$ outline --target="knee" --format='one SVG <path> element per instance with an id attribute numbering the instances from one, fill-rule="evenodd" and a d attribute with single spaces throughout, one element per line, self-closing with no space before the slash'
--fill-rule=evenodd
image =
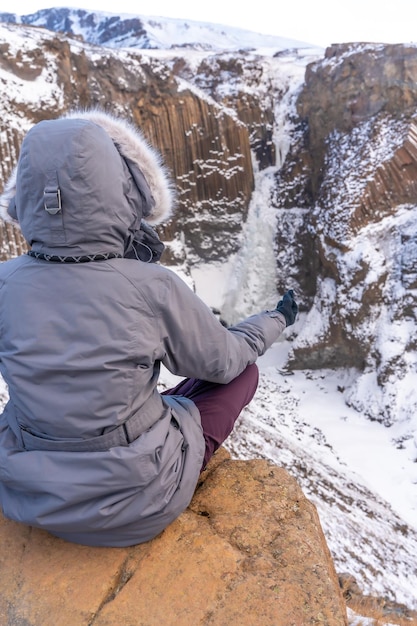
<path id="1" fill-rule="evenodd" d="M 253 389 L 253 394 L 256 390 L 259 382 L 259 370 L 257 364 L 253 363 L 246 368 L 243 373 L 243 377 L 248 387 L 249 388 Z"/>
<path id="2" fill-rule="evenodd" d="M 249 372 L 249 373 L 251 377 L 256 379 L 257 381 L 259 378 L 259 371 L 258 367 L 256 363 L 253 363 L 246 368 L 246 371 Z"/>

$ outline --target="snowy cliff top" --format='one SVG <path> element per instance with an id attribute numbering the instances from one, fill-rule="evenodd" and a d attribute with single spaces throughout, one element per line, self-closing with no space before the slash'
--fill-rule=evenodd
<path id="1" fill-rule="evenodd" d="M 86 41 L 112 47 L 123 47 L 167 49 L 178 47 L 218 50 L 232 50 L 262 48 L 272 48 L 278 50 L 298 48 L 312 48 L 311 44 L 288 38 L 262 34 L 238 28 L 213 23 L 138 14 L 136 13 L 120 14 L 97 11 L 88 11 L 80 7 L 44 9 L 29 15 L 20 15 L 9 13 L 0 13 L 0 19 L 44 27 L 57 31 L 66 32 L 82 37 Z"/>

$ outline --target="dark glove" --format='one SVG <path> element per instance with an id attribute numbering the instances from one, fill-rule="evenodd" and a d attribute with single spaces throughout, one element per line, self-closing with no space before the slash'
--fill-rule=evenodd
<path id="1" fill-rule="evenodd" d="M 287 291 L 283 297 L 283 299 L 278 302 L 276 309 L 279 312 L 285 317 L 287 327 L 294 324 L 298 311 L 298 306 L 294 299 L 294 291 L 292 290 Z"/>

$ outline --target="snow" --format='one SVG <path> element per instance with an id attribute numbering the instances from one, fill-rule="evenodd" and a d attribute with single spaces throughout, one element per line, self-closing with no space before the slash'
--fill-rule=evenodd
<path id="1" fill-rule="evenodd" d="M 379 623 L 382 626 L 396 626 L 396 623 L 386 622 L 382 623 L 377 621 L 377 625 L 373 618 L 366 618 L 361 616 L 357 614 L 352 610 L 348 608 L 347 613 L 349 622 L 349 626 L 377 626 Z"/>
<path id="2" fill-rule="evenodd" d="M 397 423 L 388 428 L 378 421 L 370 421 L 365 412 L 347 405 L 347 391 L 357 384 L 356 395 L 366 397 L 366 407 L 378 391 L 375 373 L 361 374 L 353 369 L 289 371 L 286 364 L 294 343 L 304 333 L 317 336 L 324 332 L 322 312 L 313 308 L 309 314 L 300 315 L 298 321 L 259 359 L 260 385 L 253 401 L 242 413 L 232 434 L 225 444 L 234 457 L 246 459 L 257 457 L 267 458 L 285 468 L 297 478 L 307 496 L 316 505 L 327 541 L 339 573 L 346 572 L 354 575 L 363 593 L 382 596 L 417 609 L 417 574 L 415 568 L 417 557 L 417 476 L 416 449 L 412 438 L 402 439 L 403 430 Z M 274 307 L 281 294 L 275 292 L 273 254 L 268 262 L 264 250 L 273 250 L 272 240 L 276 215 L 269 202 L 273 177 L 271 169 L 256 173 L 256 184 L 239 252 L 222 265 L 218 263 L 196 266 L 191 270 L 195 292 L 210 306 L 220 311 L 222 318 L 232 323 L 262 309 Z M 387 321 L 380 339 L 382 350 L 397 350 L 407 332 L 401 325 L 394 326 Z M 334 301 L 336 286 L 334 280 L 326 279 L 322 281 L 323 300 Z M 403 393 L 411 396 L 412 407 L 417 405 L 414 395 L 417 381 L 406 378 L 403 382 Z M 163 369 L 161 384 L 172 387 L 178 379 Z"/>
<path id="3" fill-rule="evenodd" d="M 352 235 L 352 229 L 349 218 L 357 206 L 358 199 L 369 182 L 374 179 L 378 165 L 392 158 L 397 149 L 402 145 L 409 130 L 409 121 L 402 119 L 388 119 L 386 115 L 359 123 L 349 132 L 332 131 L 327 139 L 328 145 L 325 162 L 325 175 L 320 194 L 327 199 L 324 207 L 317 206 L 315 211 L 321 213 L 321 220 L 326 228 L 326 234 L 341 244 L 349 245 L 349 240 Z"/>
<path id="4" fill-rule="evenodd" d="M 363 373 L 357 376 L 344 398 L 360 411 L 365 411 L 371 419 L 377 419 L 392 427 L 392 436 L 403 440 L 412 438 L 417 429 L 417 393 L 415 336 L 416 332 L 415 320 L 410 312 L 414 307 L 414 289 L 409 287 L 408 281 L 412 283 L 415 272 L 411 258 L 415 243 L 417 206 L 398 206 L 394 213 L 362 229 L 348 240 L 348 249 L 341 253 L 323 242 L 324 249 L 335 258 L 339 275 L 338 285 L 333 280 L 333 295 L 329 295 L 328 279 L 318 282 L 314 306 L 310 309 L 308 322 L 301 331 L 295 342 L 295 347 L 304 347 L 314 344 L 321 333 L 313 331 L 321 320 L 323 332 L 337 316 L 337 323 L 343 326 L 353 339 L 372 347 L 368 352 Z M 352 322 L 367 300 L 366 294 L 373 289 L 377 289 L 382 306 L 368 308 L 365 320 L 356 324 Z M 329 228 L 334 232 L 337 226 L 330 224 Z M 337 229 L 342 231 L 341 218 Z M 334 308 L 334 302 L 338 304 L 336 314 Z"/>
<path id="5" fill-rule="evenodd" d="M 290 48 L 309 48 L 311 44 L 288 38 L 262 34 L 243 29 L 206 22 L 200 22 L 163 17 L 137 14 L 118 14 L 101 11 L 87 11 L 77 8 L 72 9 L 61 9 L 61 24 L 55 23 L 55 29 L 64 31 L 68 31 L 68 21 L 72 22 L 71 26 L 73 34 L 80 35 L 92 43 L 100 43 L 99 38 L 107 28 L 110 34 L 114 28 L 114 35 L 102 43 L 111 47 L 147 47 L 161 49 L 166 49 L 178 47 L 183 48 L 188 45 L 197 45 L 204 49 L 240 50 L 244 48 L 256 48 L 260 46 L 266 49 L 283 50 Z M 120 21 L 132 22 L 136 19 L 141 22 L 136 25 L 137 33 L 133 29 L 130 35 L 126 33 L 118 35 Z M 41 11 L 31 15 L 30 23 L 41 26 L 45 25 L 45 12 Z M 142 34 L 141 25 L 146 31 L 146 35 Z M 57 15 L 60 16 L 60 10 L 56 9 Z"/>
<path id="6" fill-rule="evenodd" d="M 376 421 L 371 422 L 358 412 L 346 406 L 342 392 L 338 390 L 343 384 L 346 372 L 326 371 L 317 373 L 317 377 L 309 380 L 305 372 L 295 372 L 294 377 L 290 379 L 293 392 L 300 398 L 299 409 L 301 418 L 312 427 L 318 427 L 341 461 L 361 476 L 365 485 L 378 494 L 392 506 L 406 522 L 417 529 L 417 467 L 412 453 L 403 451 L 392 445 L 391 431 Z"/>
<path id="7" fill-rule="evenodd" d="M 378 280 L 394 255 L 402 254 L 403 262 L 412 265 L 416 257 L 413 240 L 417 218 L 417 207 L 399 207 L 396 215 L 383 218 L 380 223 L 349 238 L 349 250 L 340 259 L 340 276 L 342 281 L 366 262 L 371 269 L 362 285 L 349 297 L 332 278 L 319 281 L 314 307 L 300 318 L 259 361 L 260 385 L 253 402 L 242 414 L 227 445 L 233 455 L 240 458 L 265 457 L 284 467 L 296 477 L 306 494 L 316 506 L 338 571 L 354 574 L 363 592 L 387 597 L 417 609 L 417 579 L 415 567 L 417 560 L 417 382 L 414 370 L 417 355 L 410 351 L 404 355 L 404 346 L 410 343 L 416 326 L 411 319 L 396 319 L 389 310 L 369 322 L 369 329 L 357 329 L 365 335 L 376 330 L 377 347 L 383 359 L 388 360 L 401 355 L 405 360 L 404 374 L 395 373 L 387 385 L 387 394 L 403 411 L 389 427 L 369 418 L 370 406 L 377 414 L 383 405 L 375 367 L 360 374 L 354 370 L 288 371 L 287 360 L 295 345 L 307 345 L 325 333 L 329 323 L 329 304 L 337 300 L 341 310 L 352 311 L 360 305 L 364 287 Z M 240 85 L 225 82 L 221 89 L 236 89 L 247 93 L 260 87 L 249 80 L 261 53 L 265 98 L 277 93 L 273 137 L 278 157 L 277 167 L 255 172 L 255 189 L 242 235 L 240 250 L 224 263 L 198 264 L 176 270 L 207 304 L 220 312 L 222 318 L 232 323 L 262 309 L 274 307 L 281 294 L 276 292 L 276 254 L 285 254 L 286 265 L 291 269 L 291 250 L 276 251 L 274 241 L 277 213 L 271 202 L 277 168 L 284 162 L 293 138 L 293 108 L 306 65 L 318 52 L 310 50 L 287 52 L 274 58 L 275 47 L 246 53 Z M 368 139 L 370 131 L 365 124 L 355 131 L 363 169 L 359 172 L 347 137 L 341 133 L 332 135 L 329 150 L 335 152 L 328 169 L 338 163 L 338 179 L 345 180 L 345 189 L 334 188 L 333 205 L 338 212 L 344 198 L 360 193 L 367 172 L 376 160 L 388 158 L 404 136 L 404 128 L 399 121 L 387 130 L 386 141 L 374 146 Z M 19 120 L 4 105 L 11 98 L 16 104 L 52 101 L 62 105 L 61 94 L 52 65 L 46 55 L 45 67 L 35 80 L 24 80 L 1 68 L 0 83 L 7 85 L 8 99 L 0 98 L 4 129 L 11 126 L 23 134 L 30 125 L 26 118 Z M 9 53 L 30 64 L 31 53 L 40 47 L 41 30 L 0 24 L 0 36 L 10 44 Z M 137 56 L 138 71 L 142 63 L 167 62 L 179 54 L 178 50 L 142 51 Z M 289 236 L 303 217 L 303 208 L 280 212 L 280 220 L 288 220 Z M 394 274 L 387 288 L 388 295 L 396 302 L 408 295 Z M 207 51 L 187 51 L 187 61 L 192 71 L 207 57 Z M 329 211 L 329 231 L 343 241 L 347 233 Z M 394 242 L 384 236 L 389 230 L 409 235 L 410 243 Z M 174 377 L 163 369 L 161 384 L 168 387 L 175 383 Z M 7 402 L 7 388 L 0 378 L 0 407 Z M 83 47 L 93 57 L 98 50 L 72 40 L 70 46 Z M 209 99 L 203 84 L 192 87 Z M 176 241 L 172 245 L 180 250 L 184 242 Z M 175 34 L 169 32 L 171 45 Z M 336 162 L 336 153 L 343 156 Z"/>
<path id="8" fill-rule="evenodd" d="M 223 303 L 226 296 L 225 290 L 228 283 L 231 278 L 234 257 L 232 256 L 227 263 L 215 263 L 208 265 L 198 265 L 190 268 L 190 272 L 193 282 L 193 287 L 195 291 L 203 301 L 215 310 L 219 310 Z M 217 286 L 214 292 L 213 285 Z"/>
<path id="9" fill-rule="evenodd" d="M 36 103 L 37 109 L 48 102 L 54 102 L 57 108 L 64 108 L 64 96 L 56 72 L 55 55 L 44 49 L 42 50 L 43 62 L 42 71 L 35 77 L 31 74 L 31 70 L 37 71 L 39 61 L 37 57 L 41 47 L 42 29 L 18 28 L 11 24 L 0 23 L 0 40 L 5 42 L 5 48 L 2 54 L 4 61 L 0 70 L 0 84 L 8 87 L 0 91 L 0 109 L 2 113 L 3 128 L 15 129 L 20 133 L 26 133 L 32 125 L 22 113 L 16 113 L 22 104 Z M 7 59 L 13 59 L 17 72 L 8 69 Z M 9 104 L 11 100 L 16 106 L 11 111 Z M 37 63 L 33 64 L 33 59 L 37 59 Z M 76 41 L 73 46 L 78 46 Z"/>
<path id="10" fill-rule="evenodd" d="M 234 432 L 226 444 L 236 458 L 265 457 L 284 467 L 299 480 L 305 493 L 317 507 L 329 546 L 333 554 L 338 572 L 347 571 L 355 576 L 364 592 L 381 595 L 415 606 L 414 592 L 417 584 L 413 561 L 417 555 L 417 533 L 408 531 L 413 540 L 401 556 L 403 538 L 399 519 L 417 529 L 417 469 L 412 457 L 404 450 L 396 449 L 391 440 L 389 430 L 379 423 L 367 420 L 365 416 L 346 406 L 340 389 L 345 385 L 349 372 L 323 371 L 298 371 L 291 375 L 282 369 L 289 346 L 286 341 L 275 344 L 258 362 L 261 374 L 260 388 L 250 408 L 245 409 Z M 380 572 L 371 576 L 364 574 L 366 567 L 361 561 L 365 541 L 371 545 L 369 561 L 376 558 Z M 338 490 L 345 491 L 347 502 L 338 494 Z M 379 497 L 382 504 L 382 513 L 376 505 Z M 394 537 L 393 544 L 388 548 L 388 537 Z M 304 459 L 304 464 L 300 467 L 300 459 Z M 325 486 L 318 490 L 318 483 Z"/>
<path id="11" fill-rule="evenodd" d="M 269 198 L 274 181 L 271 170 L 265 170 L 258 177 L 259 184 L 255 187 L 246 222 L 243 229 L 243 238 L 241 247 L 234 259 L 234 265 L 233 272 L 229 272 L 229 279 L 221 311 L 223 319 L 230 325 L 249 315 L 259 306 L 263 309 L 275 308 L 277 302 L 276 297 L 275 279 L 276 273 L 276 262 L 274 250 L 274 238 L 276 230 L 276 212 L 271 206 L 270 202 L 265 202 L 265 198 Z"/>

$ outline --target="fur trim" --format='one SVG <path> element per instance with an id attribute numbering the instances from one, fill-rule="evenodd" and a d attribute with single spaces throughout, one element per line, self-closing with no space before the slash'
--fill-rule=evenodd
<path id="1" fill-rule="evenodd" d="M 154 199 L 155 205 L 150 215 L 146 216 L 146 221 L 154 225 L 168 220 L 173 211 L 174 195 L 173 187 L 168 175 L 168 171 L 162 163 L 161 156 L 146 140 L 140 130 L 125 121 L 99 109 L 88 109 L 86 110 L 74 110 L 63 116 L 64 118 L 83 119 L 91 121 L 104 129 L 116 145 L 121 154 L 136 163 L 144 176 Z"/>
<path id="2" fill-rule="evenodd" d="M 9 202 L 15 197 L 16 193 L 17 165 L 13 170 L 9 178 L 6 183 L 3 191 L 0 197 L 0 217 L 3 221 L 12 223 L 16 226 L 20 226 L 19 225 L 18 221 L 10 216 L 8 212 Z"/>
<path id="3" fill-rule="evenodd" d="M 153 196 L 155 204 L 150 215 L 145 218 L 147 222 L 154 225 L 167 221 L 172 216 L 174 201 L 174 189 L 169 177 L 167 168 L 163 165 L 161 156 L 146 140 L 140 131 L 131 124 L 122 119 L 109 114 L 99 109 L 75 110 L 63 116 L 64 118 L 83 119 L 91 121 L 104 129 L 117 146 L 120 153 L 136 163 L 144 176 Z M 10 216 L 8 212 L 9 203 L 16 194 L 17 165 L 13 170 L 0 197 L 0 218 L 17 226 L 17 221 Z"/>

